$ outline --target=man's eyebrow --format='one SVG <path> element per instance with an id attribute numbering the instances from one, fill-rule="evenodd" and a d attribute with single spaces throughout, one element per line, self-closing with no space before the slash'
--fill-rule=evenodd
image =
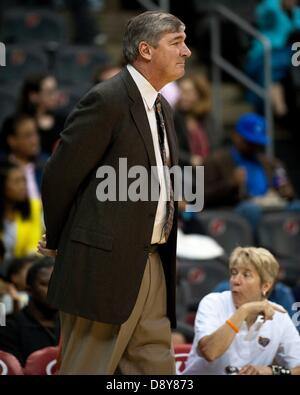
<path id="1" fill-rule="evenodd" d="M 183 34 L 185 35 L 179 34 L 178 35 L 174 37 L 171 39 L 170 38 L 170 42 L 176 41 L 179 40 L 185 40 L 186 36 L 187 35 Z"/>

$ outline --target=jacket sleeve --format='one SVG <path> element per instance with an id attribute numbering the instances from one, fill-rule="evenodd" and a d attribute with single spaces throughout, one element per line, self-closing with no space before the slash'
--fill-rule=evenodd
<path id="1" fill-rule="evenodd" d="M 65 222 L 68 216 L 71 207 L 80 186 L 89 174 L 101 160 L 111 141 L 113 127 L 112 122 L 111 111 L 107 111 L 107 100 L 105 102 L 100 93 L 92 89 L 80 102 L 67 119 L 64 130 L 61 134 L 61 139 L 59 145 L 46 165 L 42 181 L 42 198 L 44 210 L 44 218 L 46 230 L 47 248 L 52 249 L 57 249 L 59 239 Z"/>

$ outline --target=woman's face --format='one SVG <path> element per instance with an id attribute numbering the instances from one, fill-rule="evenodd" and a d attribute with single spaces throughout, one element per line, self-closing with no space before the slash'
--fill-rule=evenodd
<path id="1" fill-rule="evenodd" d="M 39 94 L 39 100 L 40 104 L 44 109 L 49 110 L 53 110 L 57 108 L 59 101 L 59 97 L 57 85 L 57 82 L 55 78 L 49 76 L 44 79 L 41 84 L 41 88 Z"/>
<path id="2" fill-rule="evenodd" d="M 180 93 L 180 97 L 178 103 L 180 110 L 185 111 L 190 111 L 194 105 L 199 99 L 199 96 L 195 87 L 194 83 L 189 79 L 188 78 L 181 80 L 179 83 Z"/>
<path id="3" fill-rule="evenodd" d="M 235 264 L 230 270 L 230 286 L 234 303 L 237 308 L 246 303 L 256 301 L 261 301 L 263 292 L 267 292 L 269 287 L 266 287 L 266 284 L 262 285 L 261 280 L 258 273 L 255 268 L 252 264 Z"/>
<path id="4" fill-rule="evenodd" d="M 27 192 L 26 181 L 25 176 L 21 168 L 14 168 L 9 171 L 8 176 L 6 180 L 6 197 L 9 201 L 14 202 L 24 202 L 27 197 Z"/>

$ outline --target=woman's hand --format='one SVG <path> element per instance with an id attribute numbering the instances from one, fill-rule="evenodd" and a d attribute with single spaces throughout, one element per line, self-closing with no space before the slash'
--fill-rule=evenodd
<path id="1" fill-rule="evenodd" d="M 277 311 L 281 313 L 286 313 L 286 310 L 281 307 L 276 306 L 270 303 L 266 300 L 263 301 L 246 303 L 241 307 L 245 310 L 247 318 L 250 316 L 254 316 L 263 315 L 265 320 L 272 320 L 275 313 Z"/>
<path id="2" fill-rule="evenodd" d="M 53 250 L 49 249 L 46 248 L 46 237 L 45 233 L 42 237 L 42 239 L 38 242 L 38 246 L 37 251 L 44 256 L 55 257 L 57 254 L 57 250 Z"/>

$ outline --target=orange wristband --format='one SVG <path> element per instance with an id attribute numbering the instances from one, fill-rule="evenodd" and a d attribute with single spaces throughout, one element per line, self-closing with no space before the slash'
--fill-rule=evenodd
<path id="1" fill-rule="evenodd" d="M 239 332 L 239 328 L 231 321 L 229 319 L 225 321 L 227 322 L 226 323 L 232 328 L 235 333 L 238 333 Z"/>

